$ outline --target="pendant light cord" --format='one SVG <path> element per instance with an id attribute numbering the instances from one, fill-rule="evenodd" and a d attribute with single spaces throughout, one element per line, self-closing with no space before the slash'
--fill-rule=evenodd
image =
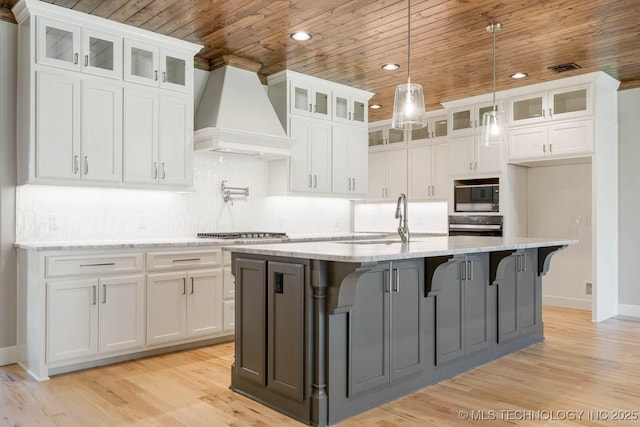
<path id="1" fill-rule="evenodd" d="M 408 84 L 410 84 L 410 74 L 411 66 L 410 62 L 411 50 L 411 0 L 408 0 L 408 62 L 407 67 L 408 73 L 407 71 L 408 77 Z"/>
<path id="2" fill-rule="evenodd" d="M 495 25 L 496 24 L 492 24 L 493 40 L 493 102 L 493 108 L 494 112 L 497 111 L 497 107 L 495 102 L 496 86 L 496 35 L 497 29 Z"/>

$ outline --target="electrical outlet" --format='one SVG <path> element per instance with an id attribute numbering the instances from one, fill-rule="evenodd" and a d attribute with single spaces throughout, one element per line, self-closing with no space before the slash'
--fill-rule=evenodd
<path id="1" fill-rule="evenodd" d="M 585 285 L 585 294 L 590 295 L 592 294 L 592 283 L 588 282 L 586 282 Z"/>

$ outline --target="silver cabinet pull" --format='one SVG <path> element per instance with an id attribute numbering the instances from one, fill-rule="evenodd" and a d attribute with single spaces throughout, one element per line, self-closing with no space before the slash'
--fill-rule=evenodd
<path id="1" fill-rule="evenodd" d="M 189 293 L 194 294 L 194 279 L 195 278 L 191 277 L 191 292 Z"/>
<path id="2" fill-rule="evenodd" d="M 165 162 L 163 162 L 161 163 L 162 171 L 162 178 L 163 180 L 166 179 L 166 167 Z"/>
<path id="3" fill-rule="evenodd" d="M 544 144 L 543 147 L 543 153 L 546 154 L 546 144 Z"/>
<path id="4" fill-rule="evenodd" d="M 394 275 L 394 282 L 393 286 L 394 292 L 398 293 L 399 291 L 399 287 L 400 273 L 399 269 L 394 269 L 395 274 Z"/>
<path id="5" fill-rule="evenodd" d="M 527 255 L 523 254 L 521 256 L 522 259 L 521 264 L 521 270 L 522 272 L 526 272 L 527 269 L 526 256 Z"/>
<path id="6" fill-rule="evenodd" d="M 352 190 L 351 185 L 351 179 L 349 176 L 348 181 L 348 191 L 351 191 Z"/>
<path id="7" fill-rule="evenodd" d="M 186 278 L 183 277 L 182 279 L 183 281 L 183 291 L 182 295 L 186 295 Z"/>
<path id="8" fill-rule="evenodd" d="M 84 66 L 87 67 L 89 62 L 89 56 L 87 55 L 85 55 Z"/>
<path id="9" fill-rule="evenodd" d="M 106 304 L 107 300 L 107 288 L 106 284 L 103 284 L 103 299 L 102 303 L 105 304 Z"/>
<path id="10" fill-rule="evenodd" d="M 516 262 L 516 272 L 520 272 L 521 270 L 521 255 L 517 255 L 515 260 Z"/>
<path id="11" fill-rule="evenodd" d="M 312 105 L 313 104 L 309 103 L 309 107 L 308 111 L 311 112 L 312 112 Z"/>
<path id="12" fill-rule="evenodd" d="M 385 293 L 389 293 L 390 291 L 392 276 L 391 278 L 391 270 L 387 270 L 387 279 L 385 282 L 385 287 L 384 291 Z"/>
<path id="13" fill-rule="evenodd" d="M 156 70 L 154 70 L 154 81 L 157 81 L 158 79 L 158 71 Z"/>
<path id="14" fill-rule="evenodd" d="M 476 162 L 478 161 L 474 162 L 474 170 L 477 170 L 478 168 L 478 162 Z"/>
<path id="15" fill-rule="evenodd" d="M 463 261 L 465 262 L 461 263 L 461 280 L 467 280 L 468 274 L 468 263 L 467 261 Z"/>
<path id="16" fill-rule="evenodd" d="M 98 263 L 84 264 L 80 264 L 80 267 L 86 267 L 105 266 L 115 266 L 115 262 L 110 262 L 108 263 Z"/>
<path id="17" fill-rule="evenodd" d="M 470 162 L 469 165 L 469 169 L 472 170 L 473 170 L 473 162 Z"/>
<path id="18" fill-rule="evenodd" d="M 97 287 L 98 286 L 94 285 L 92 287 L 92 305 L 96 305 L 97 303 Z"/>
<path id="19" fill-rule="evenodd" d="M 469 272 L 470 272 L 469 276 L 469 280 L 473 280 L 474 273 L 473 268 L 474 263 L 473 262 L 471 259 L 469 262 Z"/>
<path id="20" fill-rule="evenodd" d="M 79 170 L 79 157 L 78 155 L 74 155 L 73 159 L 73 163 L 72 168 L 74 174 L 77 174 Z"/>
<path id="21" fill-rule="evenodd" d="M 552 143 L 549 143 L 549 153 L 552 154 L 553 154 L 552 147 Z"/>
<path id="22" fill-rule="evenodd" d="M 553 109 L 551 108 L 549 108 L 549 118 L 552 118 L 553 116 Z"/>
<path id="23" fill-rule="evenodd" d="M 545 116 L 546 113 L 544 109 L 543 108 L 542 113 L 543 118 L 546 118 L 546 114 Z"/>
<path id="24" fill-rule="evenodd" d="M 153 179 L 157 179 L 158 177 L 158 167 L 157 162 L 153 162 Z"/>
<path id="25" fill-rule="evenodd" d="M 73 63 L 76 64 L 78 64 L 79 55 L 76 51 L 76 53 L 74 53 L 74 59 Z"/>
<path id="26" fill-rule="evenodd" d="M 312 176 L 310 173 L 308 176 L 309 181 L 308 186 L 310 188 L 312 188 Z"/>
<path id="27" fill-rule="evenodd" d="M 317 188 L 317 175 L 314 174 L 313 177 L 314 181 L 313 188 Z"/>
<path id="28" fill-rule="evenodd" d="M 89 170 L 88 156 L 85 156 L 84 159 L 84 174 L 87 175 Z"/>
<path id="29" fill-rule="evenodd" d="M 163 83 L 166 82 L 166 72 L 162 72 L 162 81 Z"/>
<path id="30" fill-rule="evenodd" d="M 352 114 L 350 111 L 348 114 L 348 120 L 351 120 L 349 121 L 353 120 L 352 118 Z"/>
<path id="31" fill-rule="evenodd" d="M 356 189 L 356 178 L 354 178 L 356 177 L 352 178 L 353 182 L 352 189 L 354 192 Z"/>
<path id="32" fill-rule="evenodd" d="M 187 258 L 185 259 L 173 259 L 172 262 L 188 262 L 199 261 L 202 259 L 200 258 Z"/>

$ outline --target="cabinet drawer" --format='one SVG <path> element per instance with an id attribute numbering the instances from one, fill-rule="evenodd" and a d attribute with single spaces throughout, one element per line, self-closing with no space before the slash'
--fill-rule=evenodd
<path id="1" fill-rule="evenodd" d="M 183 270 L 193 268 L 214 268 L 222 266 L 222 250 L 214 251 L 199 251 L 177 252 L 151 252 L 147 253 L 147 271 L 177 270 L 175 269 Z"/>
<path id="2" fill-rule="evenodd" d="M 47 256 L 45 263 L 46 276 L 50 277 L 105 274 L 116 273 L 125 273 L 140 272 L 143 268 L 143 257 L 141 253 L 135 253 L 133 254 L 117 254 L 111 255 L 81 256 Z"/>

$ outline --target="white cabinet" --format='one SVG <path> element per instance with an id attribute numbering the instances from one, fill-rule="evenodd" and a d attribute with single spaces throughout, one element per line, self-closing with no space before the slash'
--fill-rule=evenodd
<path id="1" fill-rule="evenodd" d="M 332 107 L 331 96 L 332 92 L 330 87 L 317 83 L 312 83 L 303 79 L 291 79 L 289 82 L 290 88 L 289 92 L 290 96 L 289 105 L 291 114 L 295 114 L 322 119 L 332 120 L 331 105 Z"/>
<path id="2" fill-rule="evenodd" d="M 223 321 L 223 335 L 233 335 L 235 328 L 235 282 L 232 274 L 231 261 L 231 252 L 223 251 L 223 299 L 222 303 Z"/>
<path id="3" fill-rule="evenodd" d="M 395 200 L 402 193 L 407 193 L 407 149 L 403 150 L 392 150 L 369 153 L 369 185 L 368 198 L 375 200 Z"/>
<path id="4" fill-rule="evenodd" d="M 221 259 L 222 255 L 220 251 L 195 251 L 189 252 L 147 253 L 147 343 L 153 345 L 169 343 L 193 338 L 219 336 L 223 330 L 223 272 L 221 268 Z M 217 268 L 202 268 L 212 266 Z"/>
<path id="5" fill-rule="evenodd" d="M 192 137 L 193 133 L 192 112 L 192 104 L 189 96 L 159 93 L 150 89 L 137 89 L 125 88 L 124 99 L 124 182 L 138 184 L 161 184 L 167 186 L 186 186 L 192 181 Z"/>
<path id="6" fill-rule="evenodd" d="M 122 77 L 122 36 L 89 28 L 85 28 L 75 24 L 45 17 L 37 17 L 37 63 L 119 79 Z"/>
<path id="7" fill-rule="evenodd" d="M 141 274 L 132 276 L 121 276 L 47 281 L 47 362 L 52 363 L 73 359 L 77 359 L 141 348 L 144 344 L 144 278 Z"/>
<path id="8" fill-rule="evenodd" d="M 448 167 L 448 143 L 440 143 L 428 145 L 424 144 L 413 146 L 408 148 L 408 196 L 410 200 L 433 199 L 448 199 L 449 187 L 452 182 L 449 178 Z"/>
<path id="9" fill-rule="evenodd" d="M 185 53 L 159 47 L 155 45 L 130 39 L 124 39 L 124 80 L 141 84 L 186 92 L 193 91 L 193 56 Z"/>
<path id="10" fill-rule="evenodd" d="M 346 90 L 338 90 L 333 90 L 333 121 L 338 122 L 366 126 L 368 122 L 368 113 L 367 108 L 368 98 L 360 94 L 350 92 Z"/>
<path id="11" fill-rule="evenodd" d="M 406 144 L 406 131 L 393 128 L 387 123 L 382 124 L 377 123 L 369 127 L 368 136 L 368 145 L 370 149 L 386 149 L 387 147 L 396 146 L 398 147 Z"/>
<path id="12" fill-rule="evenodd" d="M 470 136 L 451 138 L 449 141 L 449 155 L 450 167 L 449 171 L 451 176 L 458 176 L 482 174 L 498 174 L 502 173 L 504 166 L 504 145 L 496 145 L 484 146 L 480 144 L 480 137 L 476 135 L 468 135 Z"/>
<path id="13" fill-rule="evenodd" d="M 453 137 L 462 135 L 481 134 L 483 118 L 484 113 L 489 112 L 493 110 L 493 106 L 491 102 L 480 104 L 455 108 L 451 109 L 448 114 L 449 120 L 449 136 Z M 501 107 L 501 101 L 497 101 L 496 104 L 499 110 Z"/>
<path id="14" fill-rule="evenodd" d="M 366 196 L 368 191 L 367 184 L 368 166 L 367 158 L 368 152 L 366 142 L 366 129 L 361 127 L 335 124 L 332 129 L 332 190 L 334 194 L 342 194 L 354 196 Z"/>
<path id="15" fill-rule="evenodd" d="M 292 147 L 290 161 L 290 190 L 296 192 L 306 192 L 331 193 L 331 142 L 332 124 L 323 121 L 293 116 L 290 120 L 289 136 L 297 140 Z"/>
<path id="16" fill-rule="evenodd" d="M 581 121 L 569 121 L 555 124 L 523 127 L 511 130 L 509 140 L 509 161 L 514 162 L 529 160 L 543 160 L 581 156 L 593 154 L 594 133 L 592 120 L 585 120 Z"/>
<path id="17" fill-rule="evenodd" d="M 427 124 L 424 128 L 411 130 L 409 133 L 409 143 L 434 142 L 446 140 L 448 133 L 448 120 L 446 115 L 430 117 L 427 118 Z"/>
<path id="18" fill-rule="evenodd" d="M 593 88 L 592 84 L 583 84 L 565 88 L 550 90 L 516 97 L 509 100 L 510 112 L 510 127 L 540 123 L 544 122 L 578 118 L 593 115 L 593 97 L 592 92 Z"/>
<path id="19" fill-rule="evenodd" d="M 119 84 L 99 79 L 84 79 L 72 74 L 62 74 L 42 71 L 37 73 L 36 132 L 36 177 L 42 179 L 87 180 L 101 182 L 119 182 L 122 174 L 122 88 Z"/>

